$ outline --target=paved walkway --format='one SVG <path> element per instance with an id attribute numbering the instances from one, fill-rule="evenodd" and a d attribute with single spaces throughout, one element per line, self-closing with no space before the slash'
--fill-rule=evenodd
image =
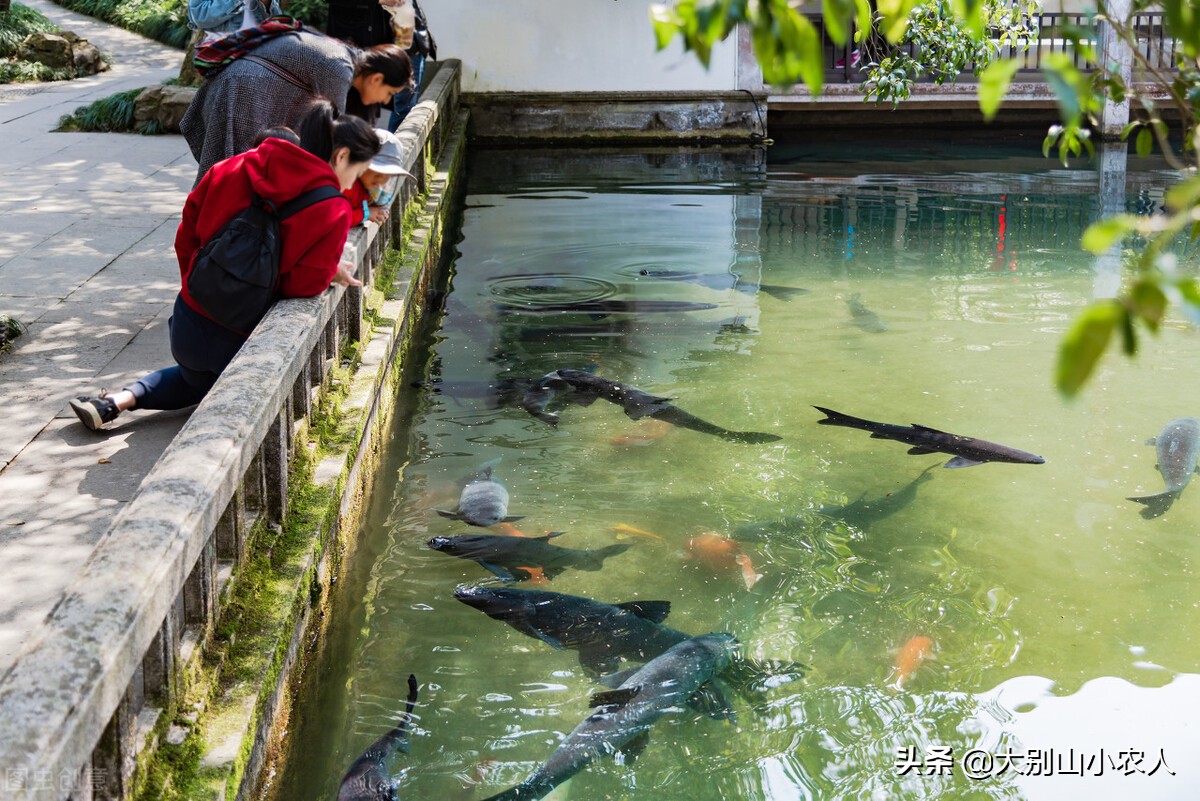
<path id="1" fill-rule="evenodd" d="M 71 396 L 119 386 L 171 360 L 165 326 L 180 279 L 171 244 L 196 166 L 181 136 L 52 133 L 61 115 L 119 91 L 158 83 L 176 75 L 184 53 L 40 0 L 20 0 L 113 55 L 114 69 L 90 78 L 51 84 L 0 86 L 0 309 L 30 326 L 9 352 L 0 355 L 0 606 L 0 674 L 7 669 L 28 635 L 47 615 L 107 527 L 186 418 L 186 413 L 132 413 L 121 417 L 110 434 L 98 434 L 81 427 L 65 403 Z"/>

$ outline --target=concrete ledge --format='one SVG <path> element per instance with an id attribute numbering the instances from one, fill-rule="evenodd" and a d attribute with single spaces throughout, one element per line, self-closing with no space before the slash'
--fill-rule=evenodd
<path id="1" fill-rule="evenodd" d="M 473 138 L 486 141 L 512 141 L 626 143 L 672 142 L 676 143 L 747 142 L 753 133 L 761 130 L 755 97 L 749 92 L 703 93 L 683 92 L 649 93 L 640 92 L 605 93 L 466 93 L 462 102 L 471 114 Z"/>

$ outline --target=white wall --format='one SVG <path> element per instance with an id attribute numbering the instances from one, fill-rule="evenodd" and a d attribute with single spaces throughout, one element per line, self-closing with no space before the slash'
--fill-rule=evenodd
<path id="1" fill-rule="evenodd" d="M 715 49 L 707 72 L 692 53 L 684 53 L 678 41 L 659 54 L 649 16 L 650 0 L 420 0 L 442 57 L 462 59 L 463 91 L 643 91 L 730 90 L 735 88 L 736 53 L 734 36 Z"/>

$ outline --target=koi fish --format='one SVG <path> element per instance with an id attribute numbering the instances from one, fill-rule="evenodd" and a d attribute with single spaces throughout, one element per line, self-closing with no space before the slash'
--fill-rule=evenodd
<path id="1" fill-rule="evenodd" d="M 897 655 L 892 674 L 895 678 L 889 685 L 893 690 L 899 691 L 921 665 L 932 656 L 933 641 L 929 637 L 918 635 L 908 640 L 900 649 Z"/>
<path id="2" fill-rule="evenodd" d="M 610 444 L 616 446 L 643 446 L 651 444 L 660 440 L 666 436 L 672 428 L 671 424 L 657 419 L 649 419 L 642 422 L 625 433 L 611 439 Z"/>
<path id="3" fill-rule="evenodd" d="M 661 542 L 665 542 L 664 538 L 656 534 L 622 523 L 614 526 L 612 530 L 616 533 L 616 538 L 619 540 L 627 539 L 632 536 L 655 540 Z"/>
<path id="4" fill-rule="evenodd" d="M 501 522 L 489 527 L 490 530 L 504 536 L 523 537 L 528 537 L 528 535 L 518 529 L 509 522 Z"/>
<path id="5" fill-rule="evenodd" d="M 756 573 L 749 556 L 742 552 L 739 544 L 735 541 L 721 536 L 713 532 L 705 532 L 690 539 L 686 545 L 690 557 L 702 561 L 711 568 L 718 571 L 738 569 L 748 591 L 762 576 Z"/>

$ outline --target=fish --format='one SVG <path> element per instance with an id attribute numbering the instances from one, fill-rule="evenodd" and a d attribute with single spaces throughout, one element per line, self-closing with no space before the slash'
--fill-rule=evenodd
<path id="1" fill-rule="evenodd" d="M 777 299 L 786 301 L 799 296 L 809 294 L 811 290 L 768 284 L 754 284 L 741 281 L 739 276 L 733 273 L 703 273 L 661 269 L 640 269 L 638 275 L 662 280 L 687 282 L 715 289 L 732 289 L 751 295 L 761 292 Z"/>
<path id="2" fill-rule="evenodd" d="M 928 637 L 919 635 L 913 637 L 904 644 L 898 652 L 890 678 L 895 677 L 889 686 L 898 692 L 926 660 L 932 657 L 933 641 Z"/>
<path id="3" fill-rule="evenodd" d="M 1165 425 L 1157 437 L 1147 441 L 1148 445 L 1155 445 L 1158 462 L 1156 468 L 1165 480 L 1165 489 L 1157 494 L 1141 496 L 1131 496 L 1126 499 L 1146 505 L 1140 514 L 1144 519 L 1152 519 L 1165 513 L 1173 504 L 1190 481 L 1193 473 L 1200 472 L 1196 462 L 1200 456 L 1200 421 L 1192 417 L 1176 418 Z"/>
<path id="4" fill-rule="evenodd" d="M 634 428 L 611 439 L 609 444 L 620 447 L 641 446 L 649 445 L 659 441 L 671 431 L 672 426 L 665 421 L 651 419 L 642 421 Z"/>
<path id="5" fill-rule="evenodd" d="M 655 540 L 661 542 L 665 542 L 664 538 L 656 534 L 623 523 L 617 525 L 612 528 L 618 539 L 622 539 L 632 536 Z"/>
<path id="6" fill-rule="evenodd" d="M 691 636 L 663 625 L 672 605 L 667 601 L 648 600 L 610 604 L 587 598 L 541 590 L 519 590 L 506 588 L 462 585 L 453 592 L 457 600 L 509 625 L 526 636 L 540 640 L 556 650 L 570 649 L 577 652 L 580 665 L 589 675 L 596 676 L 616 672 L 622 660 L 645 662 Z"/>
<path id="7" fill-rule="evenodd" d="M 509 516 L 507 512 L 509 500 L 509 493 L 503 484 L 493 478 L 493 469 L 501 459 L 497 458 L 482 465 L 477 471 L 467 478 L 461 492 L 457 509 L 453 511 L 434 509 L 439 515 L 480 527 L 487 527 L 502 522 L 516 522 L 525 516 Z"/>
<path id="8" fill-rule="evenodd" d="M 861 293 L 854 293 L 847 301 L 853 324 L 862 330 L 869 333 L 882 333 L 889 330 L 885 322 L 874 312 L 865 306 L 861 301 Z"/>
<path id="9" fill-rule="evenodd" d="M 779 436 L 767 433 L 732 431 L 703 420 L 673 405 L 670 398 L 653 395 L 644 391 L 616 381 L 598 376 L 589 371 L 567 368 L 561 368 L 542 377 L 541 383 L 553 386 L 556 390 L 561 388 L 564 381 L 572 390 L 567 396 L 568 402 L 587 407 L 599 399 L 603 399 L 621 407 L 625 414 L 633 420 L 649 417 L 681 427 L 716 436 L 726 440 L 744 443 L 761 444 L 781 440 Z"/>
<path id="10" fill-rule="evenodd" d="M 838 506 L 822 506 L 818 511 L 826 516 L 838 518 L 859 527 L 865 527 L 887 518 L 909 505 L 915 500 L 918 487 L 931 478 L 934 465 L 925 469 L 913 480 L 900 489 L 874 498 L 866 498 L 865 493 L 854 501 Z"/>
<path id="11" fill-rule="evenodd" d="M 749 556 L 743 553 L 739 544 L 735 541 L 712 532 L 705 532 L 690 539 L 687 544 L 687 550 L 690 557 L 703 562 L 714 570 L 723 571 L 737 568 L 748 591 L 762 576 L 756 573 Z"/>
<path id="12" fill-rule="evenodd" d="M 485 801 L 528 801 L 542 798 L 597 758 L 621 751 L 631 762 L 647 745 L 651 726 L 665 714 L 686 706 L 717 719 L 733 720 L 734 715 L 714 679 L 729 665 L 738 647 L 737 641 L 731 634 L 711 633 L 688 639 L 672 647 L 637 670 L 615 689 L 595 694 L 590 703 L 596 710 L 568 734 L 551 756 L 520 784 L 490 798 Z"/>
<path id="13" fill-rule="evenodd" d="M 688 301 L 648 300 L 596 300 L 558 303 L 534 304 L 520 304 L 506 303 L 496 305 L 501 314 L 521 313 L 532 314 L 565 313 L 575 313 L 588 315 L 592 319 L 600 319 L 608 315 L 619 314 L 674 313 L 707 310 L 718 308 L 717 304 Z"/>
<path id="14" fill-rule="evenodd" d="M 406 708 L 398 725 L 378 739 L 354 761 L 341 781 L 337 801 L 397 801 L 396 787 L 387 768 L 388 759 L 396 752 L 409 753 L 409 732 L 418 695 L 418 684 L 415 675 L 408 676 L 408 694 Z"/>
<path id="15" fill-rule="evenodd" d="M 451 537 L 433 537 L 427 544 L 432 550 L 474 561 L 500 578 L 511 581 L 529 579 L 533 575 L 523 568 L 530 566 L 541 568 L 542 577 L 552 579 L 569 568 L 591 571 L 601 570 L 606 559 L 622 553 L 632 547 L 629 543 L 619 543 L 595 550 L 585 550 L 565 548 L 550 544 L 551 539 L 561 536 L 564 532 L 552 532 L 542 537 L 516 537 L 470 534 Z"/>
<path id="16" fill-rule="evenodd" d="M 622 668 L 623 662 L 646 662 L 693 636 L 662 624 L 671 611 L 671 602 L 663 600 L 644 600 L 611 604 L 584 597 L 548 591 L 462 585 L 454 591 L 455 599 L 557 650 L 576 651 L 581 668 L 590 676 L 606 681 L 605 677 L 623 677 L 631 671 Z M 749 659 L 739 655 L 722 676 L 749 699 L 756 688 L 773 686 L 803 677 L 808 669 L 802 664 L 769 659 Z"/>
<path id="17" fill-rule="evenodd" d="M 503 521 L 488 528 L 501 536 L 526 537 L 529 536 L 511 524 Z"/>
<path id="18" fill-rule="evenodd" d="M 872 438 L 889 439 L 913 446 L 907 452 L 913 455 L 944 453 L 954 457 L 945 464 L 945 468 L 959 468 L 973 466 L 987 462 L 999 462 L 1029 464 L 1044 464 L 1044 458 L 1032 453 L 980 439 L 949 433 L 917 424 L 903 426 L 876 422 L 854 417 L 822 407 L 813 406 L 827 416 L 819 424 L 849 427 L 870 431 Z"/>

